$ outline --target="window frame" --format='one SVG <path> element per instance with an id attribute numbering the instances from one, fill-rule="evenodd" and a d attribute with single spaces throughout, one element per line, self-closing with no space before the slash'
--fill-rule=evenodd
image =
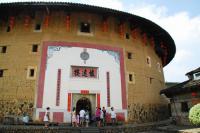
<path id="1" fill-rule="evenodd" d="M 161 72 L 161 68 L 162 68 L 160 63 L 158 61 L 157 63 L 157 69 L 160 73 Z"/>
<path id="2" fill-rule="evenodd" d="M 34 32 L 42 32 L 42 24 L 40 23 L 35 23 L 34 28 Z M 40 29 L 37 29 L 38 24 L 40 27 Z"/>
<path id="3" fill-rule="evenodd" d="M 126 33 L 125 36 L 126 39 L 129 40 L 130 40 L 130 33 Z"/>
<path id="4" fill-rule="evenodd" d="M 195 73 L 193 74 L 194 76 L 194 80 L 199 80 L 200 78 L 200 72 Z"/>
<path id="5" fill-rule="evenodd" d="M 4 69 L 0 69 L 0 78 L 4 77 Z"/>
<path id="6" fill-rule="evenodd" d="M 131 52 L 127 52 L 127 57 L 129 60 L 133 59 L 133 53 Z"/>
<path id="7" fill-rule="evenodd" d="M 7 46 L 0 46 L 1 50 L 0 48 L 0 53 L 4 54 L 7 53 Z M 4 48 L 5 48 L 5 49 L 4 50 Z"/>
<path id="8" fill-rule="evenodd" d="M 93 37 L 94 35 L 94 26 L 92 22 L 88 21 L 80 21 L 78 24 L 78 28 L 77 35 L 80 35 Z M 90 32 L 81 32 L 81 25 L 82 23 L 86 23 L 90 25 Z"/>
<path id="9" fill-rule="evenodd" d="M 39 49 L 39 44 L 32 44 L 32 48 L 31 52 L 33 53 L 37 53 Z M 36 52 L 34 47 L 34 46 L 36 46 Z"/>
<path id="10" fill-rule="evenodd" d="M 127 75 L 127 80 L 129 84 L 135 84 L 135 73 L 133 72 L 128 72 Z M 131 81 L 130 79 L 131 76 Z"/>
<path id="11" fill-rule="evenodd" d="M 8 25 L 6 28 L 6 32 L 11 32 L 11 27 Z"/>
<path id="12" fill-rule="evenodd" d="M 36 78 L 37 71 L 37 67 L 35 66 L 28 66 L 27 71 L 27 79 L 31 80 L 35 80 Z M 32 74 L 31 70 L 34 70 L 33 75 L 32 77 L 31 74 L 32 76 L 31 72 Z"/>
<path id="13" fill-rule="evenodd" d="M 88 22 L 80 22 L 80 32 L 85 33 L 91 33 L 91 24 Z"/>
<path id="14" fill-rule="evenodd" d="M 151 57 L 149 56 L 147 56 L 146 61 L 147 64 L 150 68 L 151 66 Z"/>

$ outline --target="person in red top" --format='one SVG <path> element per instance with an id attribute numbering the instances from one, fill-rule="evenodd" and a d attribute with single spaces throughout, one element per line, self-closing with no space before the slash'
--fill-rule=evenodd
<path id="1" fill-rule="evenodd" d="M 101 113 L 100 108 L 97 107 L 96 109 L 96 113 L 95 114 L 96 118 L 97 126 L 100 127 L 100 117 Z"/>

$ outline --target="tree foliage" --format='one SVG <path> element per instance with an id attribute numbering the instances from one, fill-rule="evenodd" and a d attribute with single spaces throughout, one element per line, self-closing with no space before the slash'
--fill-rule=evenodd
<path id="1" fill-rule="evenodd" d="M 195 105 L 190 109 L 189 114 L 189 119 L 192 124 L 196 125 L 200 125 L 200 104 L 197 104 Z"/>

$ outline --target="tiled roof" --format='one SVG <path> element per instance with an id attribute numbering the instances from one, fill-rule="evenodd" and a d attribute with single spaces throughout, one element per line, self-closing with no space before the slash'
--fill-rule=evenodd
<path id="1" fill-rule="evenodd" d="M 164 89 L 160 91 L 160 94 L 164 94 L 168 97 L 171 97 L 178 94 L 180 94 L 196 91 L 200 91 L 200 80 L 188 80 L 186 81 L 171 87 Z"/>
<path id="2" fill-rule="evenodd" d="M 185 74 L 187 75 L 191 75 L 195 73 L 200 72 L 200 67 L 187 73 Z"/>
<path id="3" fill-rule="evenodd" d="M 189 87 L 198 86 L 199 85 L 200 87 L 200 80 L 191 80 L 191 81 L 184 85 L 183 88 L 185 88 Z"/>

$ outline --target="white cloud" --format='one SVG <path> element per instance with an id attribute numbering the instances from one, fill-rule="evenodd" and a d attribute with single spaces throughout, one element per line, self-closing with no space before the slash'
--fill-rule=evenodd
<path id="1" fill-rule="evenodd" d="M 170 36 L 171 35 L 175 42 L 177 50 L 176 54 L 173 60 L 164 68 L 166 81 L 179 81 L 179 82 L 187 79 L 188 78 L 183 75 L 186 73 L 196 68 L 200 65 L 197 61 L 197 58 L 200 57 L 200 50 L 199 46 L 200 42 L 200 16 L 193 17 L 191 18 L 187 12 L 180 12 L 170 15 L 168 15 L 168 9 L 164 6 L 159 6 L 152 4 L 140 3 L 136 5 L 128 5 L 126 8 L 122 2 L 123 1 L 115 0 L 106 0 L 102 1 L 96 0 L 98 1 L 88 0 L 90 1 L 85 0 L 81 0 L 81 2 L 89 3 L 93 5 L 96 5 L 121 10 L 125 10 L 136 15 L 144 17 L 150 20 L 151 20 L 159 25 L 164 29 L 169 32 Z"/>
<path id="2" fill-rule="evenodd" d="M 159 25 L 167 31 L 168 31 L 170 35 L 171 35 L 175 42 L 177 51 L 176 55 L 170 64 L 169 64 L 164 68 L 166 81 L 182 81 L 187 79 L 188 78 L 183 75 L 186 73 L 200 66 L 200 63 L 198 63 L 198 57 L 200 57 L 200 45 L 199 47 L 200 41 L 200 14 L 199 16 L 191 17 L 189 16 L 188 12 L 179 12 L 172 15 L 167 15 L 168 11 L 166 7 L 159 7 L 155 5 L 149 4 L 142 4 L 140 5 L 131 5 L 130 8 L 129 12 L 146 18 L 151 20 Z"/>
<path id="3" fill-rule="evenodd" d="M 166 11 L 167 13 L 167 8 L 163 6 L 157 7 L 158 6 L 151 4 L 142 3 L 134 5 L 132 4 L 128 6 L 130 7 L 126 8 L 128 12 L 132 13 L 133 14 L 147 18 L 156 21 L 154 20 L 158 20 L 160 17 L 165 16 Z"/>
<path id="4" fill-rule="evenodd" d="M 177 64 L 182 62 L 186 62 L 185 61 L 190 59 L 192 57 L 192 53 L 189 51 L 182 49 L 183 50 L 178 50 L 176 53 L 174 60 L 174 62 L 178 63 Z"/>

